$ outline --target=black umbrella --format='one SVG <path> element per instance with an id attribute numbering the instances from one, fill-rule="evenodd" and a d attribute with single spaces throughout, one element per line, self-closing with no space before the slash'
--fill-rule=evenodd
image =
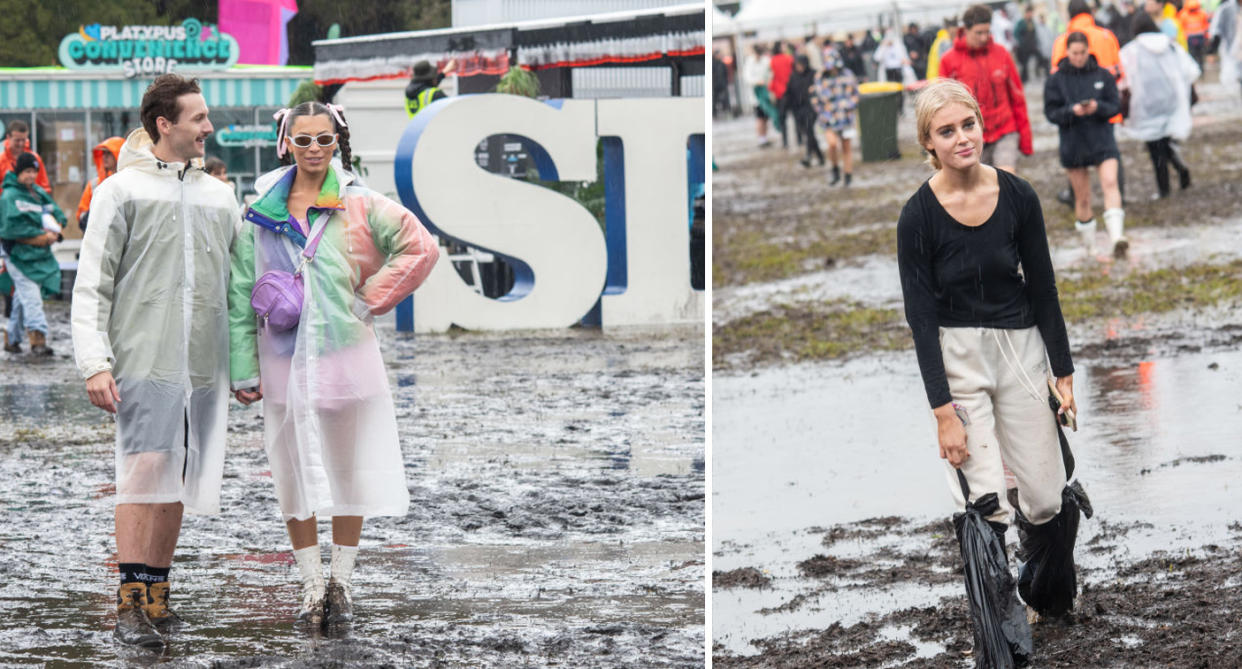
<path id="1" fill-rule="evenodd" d="M 1009 570 L 1002 534 L 986 519 L 1000 508 L 996 492 L 991 492 L 970 503 L 968 483 L 959 468 L 957 474 L 966 503 L 966 511 L 954 515 L 954 524 L 961 550 L 974 639 L 974 650 L 977 669 L 1004 669 L 1026 666 L 1033 651 L 1033 643 L 1024 608 L 1016 596 L 1014 580 Z"/>

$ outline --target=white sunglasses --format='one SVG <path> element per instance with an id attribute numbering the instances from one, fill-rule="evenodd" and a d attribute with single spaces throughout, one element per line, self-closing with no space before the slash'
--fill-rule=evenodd
<path id="1" fill-rule="evenodd" d="M 314 136 L 307 134 L 301 134 L 294 136 L 288 136 L 289 141 L 295 146 L 299 148 L 309 148 L 313 143 L 317 143 L 320 147 L 329 147 L 334 145 L 337 141 L 337 134 L 334 133 L 330 134 L 321 134 Z"/>

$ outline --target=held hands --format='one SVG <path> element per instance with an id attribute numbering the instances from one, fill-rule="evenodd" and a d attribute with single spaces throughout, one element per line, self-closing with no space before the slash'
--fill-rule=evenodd
<path id="1" fill-rule="evenodd" d="M 940 458 L 948 460 L 953 467 L 960 467 L 969 456 L 965 427 L 956 414 L 951 403 L 936 408 L 933 412 L 937 420 L 939 448 Z"/>
<path id="2" fill-rule="evenodd" d="M 261 385 L 255 390 L 239 390 L 235 391 L 235 398 L 241 403 L 246 406 L 262 399 L 262 386 Z"/>
<path id="3" fill-rule="evenodd" d="M 116 405 L 121 402 L 118 389 L 112 374 L 108 370 L 91 376 L 86 382 L 88 396 L 92 404 L 114 415 L 117 411 Z"/>

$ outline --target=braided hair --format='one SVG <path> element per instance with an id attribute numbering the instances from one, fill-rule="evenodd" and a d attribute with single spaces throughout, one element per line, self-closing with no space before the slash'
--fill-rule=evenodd
<path id="1" fill-rule="evenodd" d="M 338 106 L 334 110 L 322 103 L 315 101 L 306 101 L 292 108 L 280 124 L 279 132 L 283 132 L 285 128 L 291 128 L 295 120 L 300 117 L 326 115 L 333 120 L 334 130 L 338 137 L 337 145 L 340 149 L 342 166 L 347 170 L 352 172 L 352 153 L 350 145 L 350 132 L 348 126 L 344 124 L 344 109 Z M 280 157 L 281 165 L 288 165 L 293 164 L 292 152 L 286 150 Z M 283 136 L 278 138 L 279 143 L 286 141 Z"/>

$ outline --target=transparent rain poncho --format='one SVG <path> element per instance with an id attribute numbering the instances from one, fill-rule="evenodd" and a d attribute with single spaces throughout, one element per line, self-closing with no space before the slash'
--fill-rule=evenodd
<path id="1" fill-rule="evenodd" d="M 1125 77 L 1123 81 L 1131 92 L 1129 115 L 1123 124 L 1130 135 L 1143 141 L 1153 141 L 1168 137 L 1182 141 L 1190 135 L 1192 124 L 1190 104 L 1190 85 L 1202 75 L 1200 68 L 1185 50 L 1161 33 L 1142 33 L 1120 50 L 1120 58 Z"/>
<path id="2" fill-rule="evenodd" d="M 331 168 L 317 201 L 309 208 L 310 235 L 303 235 L 291 221 L 286 205 L 296 168 L 290 166 L 262 176 L 255 185 L 262 195 L 250 208 L 278 226 L 280 231 L 246 222 L 233 254 L 229 294 L 232 387 L 239 390 L 262 385 L 266 448 L 282 513 L 285 519 L 343 515 L 354 516 L 404 515 L 408 507 L 408 496 L 393 404 L 372 317 L 390 311 L 426 278 L 440 254 L 436 242 L 409 210 L 367 188 L 353 185 L 353 174 Z M 272 269 L 292 272 L 297 267 L 305 240 L 324 227 L 315 257 L 302 271 L 305 296 L 299 326 L 282 332 L 264 326 L 249 303 L 255 278 Z"/>
<path id="3" fill-rule="evenodd" d="M 75 359 L 84 378 L 111 370 L 121 399 L 117 412 L 116 503 L 184 503 L 187 512 L 218 513 L 229 396 L 228 371 L 227 282 L 231 247 L 241 223 L 233 190 L 204 172 L 200 164 L 168 163 L 155 159 L 147 133 L 140 128 L 129 135 L 120 153 L 119 172 L 100 185 L 92 198 L 90 223 L 82 244 L 71 310 Z"/>

